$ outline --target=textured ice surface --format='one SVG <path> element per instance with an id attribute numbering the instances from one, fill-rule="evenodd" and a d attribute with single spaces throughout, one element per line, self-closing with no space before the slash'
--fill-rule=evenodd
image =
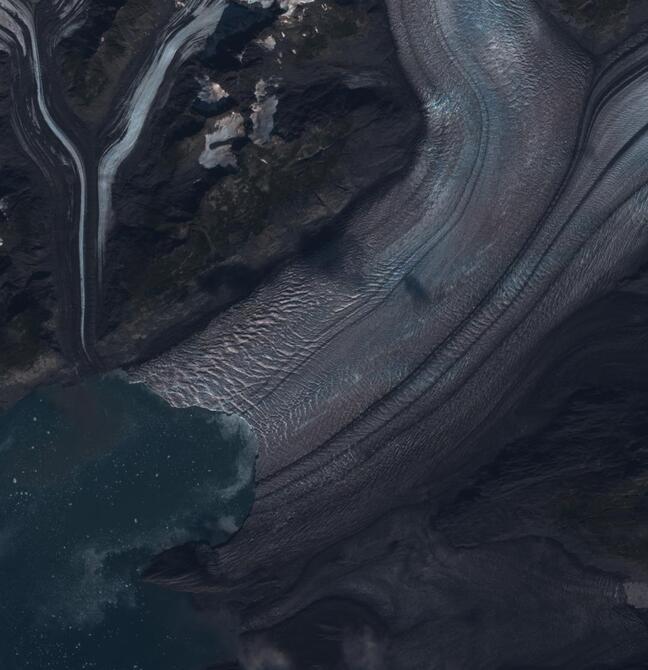
<path id="1" fill-rule="evenodd" d="M 204 332 L 141 369 L 135 374 L 176 405 L 192 404 L 241 413 L 260 436 L 259 482 L 255 510 L 238 537 L 212 559 L 214 574 L 239 575 L 254 564 L 277 563 L 308 553 L 363 526 L 372 517 L 414 494 L 419 484 L 440 492 L 451 474 L 485 455 L 474 452 L 474 440 L 484 423 L 515 401 L 528 381 L 519 375 L 534 348 L 554 327 L 633 268 L 646 244 L 645 216 L 648 139 L 642 107 L 648 92 L 645 45 L 596 69 L 588 55 L 566 37 L 533 1 L 418 0 L 406 3 L 390 0 L 388 4 L 401 60 L 421 99 L 428 130 L 406 178 L 376 194 L 346 218 L 344 234 L 323 260 L 297 261 L 248 299 L 214 320 Z"/>
<path id="2" fill-rule="evenodd" d="M 176 405 L 194 404 L 241 413 L 260 437 L 258 502 L 248 524 L 219 560 L 219 565 L 235 567 L 237 544 L 268 536 L 277 541 L 259 542 L 259 560 L 288 558 L 293 537 L 296 551 L 316 546 L 358 525 L 424 480 L 442 483 L 446 474 L 471 457 L 466 440 L 504 397 L 521 362 L 535 342 L 623 267 L 646 236 L 633 192 L 642 179 L 640 134 L 633 145 L 625 145 L 642 118 L 626 103 L 643 90 L 640 81 L 616 94 L 625 111 L 618 112 L 614 96 L 586 101 L 592 77 L 592 63 L 541 14 L 534 2 L 422 0 L 415 3 L 388 2 L 401 59 L 420 97 L 427 118 L 427 131 L 408 175 L 355 210 L 334 250 L 332 271 L 318 271 L 317 258 L 294 263 L 254 295 L 218 318 L 201 334 L 135 373 Z M 586 132 L 579 137 L 579 122 L 587 118 Z"/>
<path id="3" fill-rule="evenodd" d="M 387 0 L 400 57 L 425 111 L 426 131 L 408 174 L 382 188 L 345 215 L 343 236 L 312 256 L 291 263 L 247 299 L 218 317 L 201 334 L 132 373 L 178 407 L 199 406 L 243 417 L 260 439 L 258 500 L 248 524 L 224 549 L 205 555 L 200 574 L 176 576 L 175 587 L 224 588 L 264 568 L 271 585 L 286 565 L 352 535 L 402 501 L 412 501 L 422 486 L 432 502 L 454 473 L 488 455 L 477 451 L 475 436 L 526 389 L 525 363 L 559 323 L 633 269 L 646 247 L 647 143 L 645 120 L 648 47 L 639 40 L 596 64 L 530 0 Z M 508 577 L 499 571 L 484 596 L 481 579 L 508 559 L 532 590 L 526 601 L 565 613 L 577 633 L 585 615 L 597 642 L 601 636 L 600 620 L 613 608 L 623 626 L 625 596 L 636 604 L 644 601 L 636 588 L 576 570 L 557 548 L 529 542 L 539 558 L 526 573 L 524 546 L 446 551 L 436 537 L 414 539 L 410 553 L 421 568 L 412 592 L 425 583 L 431 604 L 418 602 L 413 615 L 430 613 L 432 639 L 445 640 L 443 626 L 456 602 L 477 603 L 476 617 L 486 619 L 492 597 L 508 613 L 522 589 L 496 591 Z M 222 2 L 187 1 L 161 36 L 124 102 L 113 144 L 103 155 L 100 180 L 99 248 L 109 222 L 111 181 L 134 145 L 175 64 L 195 49 L 221 16 Z M 39 52 L 34 52 L 27 5 L 17 0 L 0 0 L 1 44 L 24 62 L 39 94 Z M 22 120 L 52 133 L 76 165 L 74 154 L 37 95 Z M 81 546 L 81 564 L 91 577 L 105 568 L 106 546 Z M 389 590 L 375 587 L 379 577 L 404 565 L 399 556 L 379 569 L 373 592 L 389 599 Z M 254 127 L 265 138 L 271 115 L 260 100 Z M 15 467 L 7 489 L 24 492 L 23 472 Z M 225 503 L 240 492 L 240 477 L 220 491 Z M 549 633 L 538 638 L 551 662 L 551 620 L 542 619 Z M 478 629 L 502 637 L 508 632 L 499 619 Z M 541 559 L 545 551 L 561 570 L 548 576 Z M 145 509 L 127 520 L 135 538 Z M 212 524 L 219 531 L 233 526 L 229 513 Z M 5 529 L 3 547 L 14 550 L 12 528 Z M 438 663 L 452 665 L 453 649 L 446 648 Z M 116 597 L 111 583 L 102 587 L 111 603 Z M 185 535 L 170 532 L 165 541 L 181 541 Z M 307 3 L 281 1 L 284 9 Z M 2 454 L 13 453 L 9 435 Z M 54 499 L 42 513 L 59 510 Z M 534 622 L 520 617 L 520 631 Z M 135 539 L 135 550 L 149 546 Z"/>

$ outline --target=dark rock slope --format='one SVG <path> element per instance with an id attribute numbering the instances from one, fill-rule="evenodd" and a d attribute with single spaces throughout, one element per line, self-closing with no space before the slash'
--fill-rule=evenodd
<path id="1" fill-rule="evenodd" d="M 90 179 L 86 250 L 87 332 L 93 367 L 108 369 L 151 357 L 190 334 L 198 325 L 241 298 L 290 257 L 307 254 L 322 236 L 335 238 L 343 225 L 340 214 L 408 165 L 422 124 L 419 106 L 399 66 L 383 0 L 321 3 L 229 3 L 205 46 L 168 75 L 159 91 L 133 151 L 117 173 L 112 196 L 113 219 L 100 291 L 94 286 L 92 260 L 96 204 L 91 185 L 100 156 L 115 139 L 115 113 L 148 63 L 157 39 L 174 15 L 174 4 L 139 0 L 87 1 L 54 44 L 52 27 L 59 21 L 48 4 L 36 9 L 47 99 L 53 115 L 79 145 Z M 19 80 L 33 87 L 27 71 L 18 79 L 21 66 L 10 67 L 10 56 L 0 50 L 0 229 L 1 328 L 3 399 L 11 400 L 29 387 L 88 367 L 74 342 L 79 320 L 77 229 L 71 209 L 76 186 L 73 173 L 51 183 L 62 162 L 42 165 L 41 156 L 25 151 L 13 129 Z"/>
<path id="2" fill-rule="evenodd" d="M 419 106 L 401 75 L 383 3 L 372 0 L 306 5 L 291 16 L 255 5 L 230 4 L 205 50 L 183 66 L 164 104 L 156 109 L 142 142 L 120 172 L 115 189 L 116 228 L 109 247 L 103 315 L 98 346 L 100 356 L 110 365 L 150 355 L 190 332 L 198 323 L 247 293 L 270 271 L 292 255 L 305 253 L 322 236 L 335 236 L 342 225 L 339 214 L 408 164 L 419 131 Z"/>
<path id="3" fill-rule="evenodd" d="M 19 387 L 32 385 L 62 365 L 57 338 L 57 328 L 61 316 L 55 283 L 57 278 L 54 228 L 55 212 L 52 207 L 54 193 L 46 175 L 25 150 L 14 131 L 12 71 L 8 54 L 0 52 L 0 350 L 0 394 L 11 398 Z"/>
<path id="4" fill-rule="evenodd" d="M 558 23 L 586 48 L 596 54 L 604 53 L 622 42 L 641 27 L 648 18 L 648 7 L 646 3 L 629 0 L 539 0 L 540 4 L 549 10 L 555 17 Z"/>

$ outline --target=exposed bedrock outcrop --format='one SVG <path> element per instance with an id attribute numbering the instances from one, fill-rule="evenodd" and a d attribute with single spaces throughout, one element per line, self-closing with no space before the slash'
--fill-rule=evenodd
<path id="1" fill-rule="evenodd" d="M 108 367 L 124 360 L 147 357 L 186 335 L 215 312 L 244 297 L 281 263 L 321 245 L 321 239 L 340 236 L 348 217 L 343 212 L 408 166 L 422 127 L 419 104 L 400 71 L 383 3 L 360 0 L 348 3 L 310 3 L 288 16 L 277 8 L 243 3 L 229 5 L 204 50 L 186 63 L 179 72 L 163 106 L 156 107 L 135 152 L 120 170 L 114 190 L 115 223 L 107 254 L 103 313 L 98 336 L 98 350 Z"/>
<path id="2" fill-rule="evenodd" d="M 8 54 L 0 54 L 0 196 L 0 291 L 1 319 L 4 326 L 0 332 L 2 353 L 9 365 L 31 360 L 43 345 L 44 341 L 51 341 L 54 325 L 55 299 L 52 282 L 53 266 L 52 252 L 49 246 L 52 224 L 47 211 L 47 200 L 53 196 L 43 176 L 24 153 L 12 130 L 9 88 L 10 67 Z"/>
<path id="3" fill-rule="evenodd" d="M 33 384 L 67 375 L 78 366 L 108 369 L 148 358 L 183 339 L 211 317 L 243 297 L 290 258 L 303 255 L 323 237 L 336 237 L 344 227 L 343 211 L 406 168 L 422 128 L 420 106 L 399 66 L 384 4 L 376 0 L 324 3 L 257 3 L 193 0 L 187 3 L 128 0 L 30 4 L 23 0 L 5 0 L 0 6 L 2 21 L 3 94 L 7 149 L 6 189 L 14 189 L 27 168 L 40 181 L 21 188 L 24 203 L 33 209 L 31 225 L 16 227 L 21 244 L 30 245 L 37 219 L 39 252 L 47 266 L 31 290 L 48 297 L 26 298 L 22 286 L 7 284 L 7 302 L 34 305 L 32 312 L 7 326 L 5 340 L 21 339 L 22 359 L 9 354 L 2 367 L 8 384 L 21 379 L 23 391 Z M 14 245 L 11 234 L 2 253 Z"/>
<path id="4" fill-rule="evenodd" d="M 538 0 L 539 4 L 553 15 L 561 29 L 565 30 L 585 48 L 595 54 L 605 53 L 622 43 L 639 30 L 648 18 L 648 8 L 642 3 L 632 2 L 632 0 L 544 0 Z"/>

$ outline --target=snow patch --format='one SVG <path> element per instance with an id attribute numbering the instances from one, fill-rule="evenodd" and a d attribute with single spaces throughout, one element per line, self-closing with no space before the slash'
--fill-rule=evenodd
<path id="1" fill-rule="evenodd" d="M 274 118 L 278 105 L 278 98 L 274 95 L 268 95 L 268 84 L 262 79 L 257 82 L 255 89 L 256 102 L 252 106 L 251 119 L 253 123 L 253 130 L 251 134 L 252 141 L 258 145 L 263 144 L 268 142 L 274 126 Z"/>
<path id="2" fill-rule="evenodd" d="M 292 17 L 296 10 L 303 5 L 312 4 L 315 0 L 279 0 L 279 7 L 285 11 L 284 17 Z"/>
<path id="3" fill-rule="evenodd" d="M 262 8 L 267 9 L 277 5 L 280 9 L 284 11 L 284 17 L 292 17 L 297 9 L 303 5 L 312 4 L 315 0 L 239 0 L 240 3 L 251 5 L 260 5 Z"/>
<path id="4" fill-rule="evenodd" d="M 266 10 L 274 5 L 275 0 L 240 0 L 242 3 L 250 5 L 259 5 Z"/>
<path id="5" fill-rule="evenodd" d="M 236 167 L 237 163 L 236 157 L 231 148 L 231 143 L 234 139 L 245 136 L 244 119 L 239 112 L 231 112 L 218 118 L 214 121 L 213 132 L 205 134 L 205 147 L 199 158 L 199 163 L 208 170 L 217 167 Z"/>
<path id="6" fill-rule="evenodd" d="M 211 81 L 208 77 L 203 77 L 198 80 L 202 87 L 197 97 L 202 101 L 211 104 L 218 102 L 229 97 L 227 92 L 219 83 Z"/>
<path id="7" fill-rule="evenodd" d="M 275 48 L 277 43 L 275 38 L 271 34 L 266 37 L 258 40 L 258 44 L 265 49 L 272 52 Z"/>

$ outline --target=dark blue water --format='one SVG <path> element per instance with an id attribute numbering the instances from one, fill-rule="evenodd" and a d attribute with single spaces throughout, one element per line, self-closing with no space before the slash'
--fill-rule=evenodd
<path id="1" fill-rule="evenodd" d="M 5 670 L 80 670 L 202 670 L 223 656 L 223 645 L 218 626 L 206 615 L 196 611 L 188 597 L 142 583 L 137 574 L 157 552 L 190 541 L 222 542 L 241 524 L 251 506 L 255 448 L 248 428 L 241 422 L 197 408 L 174 409 L 142 387 L 111 376 L 71 388 L 52 388 L 37 392 L 0 417 L 0 669 Z"/>

